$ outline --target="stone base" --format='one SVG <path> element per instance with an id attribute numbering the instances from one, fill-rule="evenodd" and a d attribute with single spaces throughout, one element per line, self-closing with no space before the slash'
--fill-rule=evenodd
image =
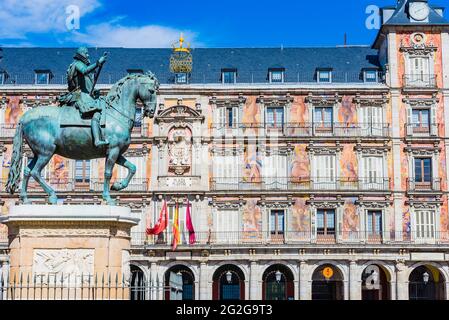
<path id="1" fill-rule="evenodd" d="M 20 273 L 25 280 L 28 275 L 31 277 L 53 275 L 53 280 L 71 275 L 73 280 L 81 275 L 93 278 L 96 274 L 100 280 L 103 274 L 106 280 L 109 275 L 115 278 L 117 274 L 120 280 L 129 276 L 130 228 L 138 223 L 139 219 L 131 217 L 130 208 L 114 206 L 88 205 L 19 205 L 11 208 L 9 215 L 0 218 L 0 222 L 8 226 L 10 256 L 10 281 L 20 278 Z"/>

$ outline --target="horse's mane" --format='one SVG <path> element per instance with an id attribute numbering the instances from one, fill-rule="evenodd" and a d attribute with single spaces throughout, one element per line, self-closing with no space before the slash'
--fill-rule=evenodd
<path id="1" fill-rule="evenodd" d="M 111 102 L 120 97 L 121 95 L 124 84 L 131 80 L 133 80 L 139 78 L 149 78 L 149 79 L 154 81 L 156 89 L 159 87 L 159 83 L 155 75 L 151 72 L 146 72 L 148 73 L 140 74 L 130 74 L 124 77 L 114 84 L 111 89 L 107 96 L 107 99 Z"/>

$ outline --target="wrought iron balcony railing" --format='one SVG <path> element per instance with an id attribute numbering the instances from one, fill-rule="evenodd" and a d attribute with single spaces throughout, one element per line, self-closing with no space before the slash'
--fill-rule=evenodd
<path id="1" fill-rule="evenodd" d="M 306 137 L 363 137 L 367 136 L 372 137 L 390 137 L 390 125 L 385 123 L 360 123 L 356 124 L 346 123 L 301 123 L 292 122 L 288 123 L 244 123 L 222 124 L 212 124 L 212 136 L 256 136 L 265 135 L 269 136 Z"/>
<path id="2" fill-rule="evenodd" d="M 407 178 L 407 191 L 410 192 L 440 192 L 441 190 L 441 185 L 442 179 L 440 178 L 429 179 L 428 181 L 419 180 Z"/>
<path id="3" fill-rule="evenodd" d="M 195 241 L 191 244 L 188 231 L 181 231 L 180 243 L 177 246 L 223 246 L 270 245 L 297 244 L 316 244 L 335 245 L 348 243 L 366 245 L 393 245 L 391 244 L 422 245 L 449 244 L 449 231 L 435 231 L 435 229 L 430 227 L 425 230 L 405 232 L 401 231 L 381 232 L 383 231 L 349 231 L 319 232 L 288 230 L 274 232 L 268 231 L 227 231 L 219 232 L 213 231 L 195 232 Z M 137 232 L 131 233 L 131 243 L 133 247 L 139 247 L 168 246 L 172 245 L 173 239 L 173 232 L 167 231 L 157 235 L 148 235 L 143 232 Z"/>
<path id="4" fill-rule="evenodd" d="M 420 88 L 424 89 L 431 88 L 436 88 L 437 86 L 437 76 L 434 74 L 407 74 L 403 76 L 403 83 L 404 87 L 409 88 Z"/>
<path id="5" fill-rule="evenodd" d="M 390 189 L 390 178 L 330 178 L 322 177 L 318 178 L 314 177 L 301 177 L 297 178 L 289 177 L 281 177 L 271 178 L 267 177 L 259 179 L 250 179 L 230 177 L 218 178 L 217 177 L 210 180 L 210 189 L 215 191 L 224 190 L 234 191 L 253 190 L 288 190 L 299 191 L 303 190 L 324 191 L 346 191 L 385 191 Z"/>
<path id="6" fill-rule="evenodd" d="M 425 137 L 432 136 L 438 136 L 439 129 L 440 125 L 435 123 L 429 124 L 420 124 L 414 123 L 416 124 L 407 124 L 405 125 L 406 133 L 407 136 Z"/>
<path id="7" fill-rule="evenodd" d="M 85 179 L 81 181 L 74 179 L 45 179 L 48 183 L 55 191 L 60 192 L 71 192 L 75 191 L 82 192 L 99 192 L 103 191 L 103 179 Z M 142 179 L 134 178 L 130 183 L 126 189 L 123 190 L 126 192 L 141 192 L 148 191 L 149 185 L 148 186 L 149 180 L 147 179 Z M 39 192 L 43 192 L 42 188 L 37 182 L 32 179 L 30 179 L 28 191 L 32 193 Z M 6 181 L 0 181 L 0 192 L 5 192 L 5 185 Z M 113 180 L 112 179 L 112 183 L 116 181 L 121 179 Z"/>

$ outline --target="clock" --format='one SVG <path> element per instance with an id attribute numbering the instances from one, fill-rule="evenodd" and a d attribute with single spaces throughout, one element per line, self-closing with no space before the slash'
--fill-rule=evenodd
<path id="1" fill-rule="evenodd" d="M 423 21 L 427 19 L 430 13 L 430 9 L 428 4 L 425 2 L 412 2 L 410 5 L 409 10 L 410 16 L 416 21 Z"/>

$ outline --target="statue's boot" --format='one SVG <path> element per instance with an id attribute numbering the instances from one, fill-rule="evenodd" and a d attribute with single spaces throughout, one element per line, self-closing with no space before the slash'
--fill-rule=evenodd
<path id="1" fill-rule="evenodd" d="M 92 119 L 91 124 L 92 132 L 94 140 L 94 145 L 97 147 L 105 145 L 107 145 L 110 143 L 106 140 L 108 139 L 102 140 L 101 139 L 101 129 L 100 122 L 101 114 L 97 112 L 98 113 L 95 113 Z"/>

